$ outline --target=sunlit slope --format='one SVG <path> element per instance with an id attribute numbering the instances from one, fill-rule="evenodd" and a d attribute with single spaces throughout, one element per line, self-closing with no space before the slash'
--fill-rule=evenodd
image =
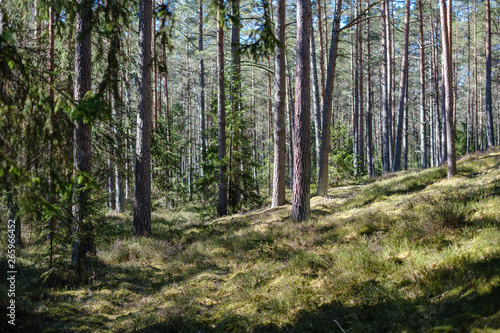
<path id="1" fill-rule="evenodd" d="M 491 332 L 500 327 L 500 151 L 494 150 L 488 154 L 470 156 L 458 162 L 458 176 L 446 180 L 446 167 L 414 172 L 402 172 L 367 184 L 330 189 L 328 198 L 311 198 L 311 220 L 298 224 L 289 219 L 291 206 L 261 210 L 211 221 L 200 221 L 196 214 L 184 211 L 155 213 L 153 223 L 153 238 L 130 238 L 131 217 L 110 215 L 114 232 L 100 247 L 94 277 L 87 285 L 76 288 L 53 289 L 41 295 L 35 290 L 27 298 L 32 314 L 28 327 L 39 327 L 40 331 L 195 332 L 229 331 L 360 332 L 397 332 L 458 331 Z"/>

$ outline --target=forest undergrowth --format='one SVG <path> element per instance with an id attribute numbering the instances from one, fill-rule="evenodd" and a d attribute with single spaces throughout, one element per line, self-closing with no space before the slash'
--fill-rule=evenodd
<path id="1" fill-rule="evenodd" d="M 32 332 L 248 332 L 492 332 L 500 329 L 500 149 L 483 154 L 468 155 L 458 162 L 458 176 L 446 180 L 446 166 L 415 172 L 401 172 L 366 183 L 331 188 L 328 197 L 312 197 L 311 202 L 311 218 L 306 222 L 298 223 L 289 219 L 291 207 L 267 208 L 213 220 L 201 219 L 193 206 L 171 211 L 158 210 L 153 213 L 152 238 L 133 237 L 131 232 L 132 218 L 130 213 L 106 215 L 106 223 L 98 233 L 98 253 L 90 260 L 84 283 L 73 283 L 76 274 L 69 270 L 43 271 L 39 245 L 29 243 L 29 230 L 24 230 L 25 246 L 18 256 L 17 305 L 17 331 Z M 2 331 L 9 329 L 4 315 L 0 325 Z M 7 272 L 7 263 L 3 254 L 0 265 Z M 2 229 L 2 240 L 7 233 Z"/>

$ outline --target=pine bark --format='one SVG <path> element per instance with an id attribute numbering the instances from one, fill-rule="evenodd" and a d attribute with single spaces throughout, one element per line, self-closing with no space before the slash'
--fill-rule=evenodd
<path id="1" fill-rule="evenodd" d="M 318 183 L 317 194 L 321 196 L 326 196 L 328 188 L 328 170 L 330 146 L 330 127 L 332 114 L 334 82 L 338 49 L 339 33 L 340 21 L 342 9 L 342 0 L 337 0 L 336 10 L 335 10 L 330 47 L 326 81 L 325 94 L 323 105 L 322 127 L 321 153 L 319 161 L 319 167 L 320 169 Z"/>
<path id="2" fill-rule="evenodd" d="M 312 74 L 312 84 L 313 94 L 314 110 L 315 140 L 316 162 L 319 166 L 320 153 L 321 149 L 321 132 L 322 124 L 320 102 L 320 97 L 316 58 L 315 46 L 314 33 L 314 29 L 311 24 L 310 47 L 311 66 Z M 317 167 L 317 175 L 319 179 L 319 167 Z"/>
<path id="3" fill-rule="evenodd" d="M 486 123 L 486 149 L 494 145 L 494 132 L 493 123 L 492 100 L 492 55 L 491 34 L 492 36 L 491 27 L 491 15 L 490 0 L 485 0 L 486 12 L 486 86 L 485 95 L 486 99 L 485 103 Z"/>
<path id="4" fill-rule="evenodd" d="M 228 203 L 227 196 L 227 186 L 225 158 L 226 154 L 226 133 L 225 128 L 226 124 L 225 103 L 224 61 L 224 33 L 223 29 L 224 25 L 223 8 L 223 1 L 219 0 L 217 12 L 218 23 L 217 32 L 217 71 L 218 93 L 218 141 L 219 171 L 219 183 L 217 217 L 227 215 L 227 207 Z"/>
<path id="5" fill-rule="evenodd" d="M 273 119 L 274 125 L 274 161 L 273 184 L 272 207 L 280 206 L 285 204 L 286 174 L 286 138 L 285 134 L 286 122 L 285 112 L 286 96 L 285 65 L 285 54 L 286 50 L 285 45 L 285 18 L 286 8 L 285 0 L 278 0 L 276 6 L 276 29 L 275 34 L 277 39 L 282 45 L 275 48 L 275 79 L 274 115 Z"/>
<path id="6" fill-rule="evenodd" d="M 240 7 L 239 0 L 234 0 L 232 3 L 232 14 L 235 18 L 236 22 L 232 21 L 231 38 L 231 59 L 232 63 L 231 74 L 231 110 L 233 122 L 231 121 L 229 171 L 230 177 L 228 180 L 228 204 L 232 207 L 233 211 L 237 206 L 240 200 L 241 192 L 240 194 L 239 170 L 242 168 L 240 162 L 234 158 L 238 153 L 239 147 L 234 144 L 234 138 L 241 135 L 239 128 L 233 126 L 234 120 L 239 119 L 241 110 L 241 60 L 239 52 L 240 34 Z"/>
<path id="7" fill-rule="evenodd" d="M 405 5 L 405 15 L 403 51 L 401 69 L 401 73 L 399 89 L 398 114 L 397 132 L 395 150 L 393 166 L 393 171 L 399 171 L 401 168 L 401 158 L 402 150 L 403 130 L 404 122 L 405 104 L 405 100 L 406 88 L 408 72 L 408 59 L 409 37 L 409 30 L 410 4 L 410 0 L 406 0 Z"/>
<path id="8" fill-rule="evenodd" d="M 422 9 L 422 0 L 418 0 L 419 31 L 420 41 L 420 81 L 420 160 L 421 168 L 424 169 L 428 167 L 427 158 L 427 147 L 426 143 L 427 131 L 427 125 L 425 103 L 426 94 L 425 79 L 425 46 L 424 31 L 423 27 L 424 23 Z"/>
<path id="9" fill-rule="evenodd" d="M 139 69 L 138 82 L 138 100 L 137 127 L 135 173 L 135 195 L 134 206 L 133 229 L 134 236 L 151 236 L 151 143 L 152 121 L 151 60 L 152 26 L 152 0 L 141 0 L 139 4 L 139 54 L 138 65 Z"/>
<path id="10" fill-rule="evenodd" d="M 297 0 L 297 34 L 296 67 L 295 102 L 295 116 L 294 169 L 293 196 L 291 218 L 297 221 L 302 221 L 308 219 L 310 212 L 310 168 L 311 170 L 310 133 L 310 42 L 311 20 L 311 5 L 310 0 Z"/>
<path id="11" fill-rule="evenodd" d="M 391 128 L 390 119 L 390 110 L 391 106 L 390 95 L 390 70 L 389 72 L 390 64 L 390 59 L 388 56 L 388 44 L 389 40 L 387 34 L 388 17 L 384 14 L 386 13 L 387 0 L 381 0 L 382 24 L 382 35 L 381 39 L 382 47 L 382 113 L 381 117 L 382 124 L 381 143 L 382 141 L 381 152 L 381 157 L 383 173 L 388 173 L 390 170 L 390 126 Z"/>
<path id="12" fill-rule="evenodd" d="M 80 103 L 84 99 L 87 92 L 91 91 L 91 29 L 92 1 L 86 0 L 81 0 L 77 2 L 79 6 L 76 15 L 75 69 L 74 86 L 74 98 L 76 103 Z M 72 213 L 75 222 L 74 226 L 75 236 L 72 248 L 72 262 L 81 267 L 82 261 L 86 258 L 88 253 L 95 253 L 93 237 L 93 227 L 91 222 L 87 219 L 89 212 L 90 190 L 82 185 L 77 183 L 72 209 Z M 83 173 L 90 174 L 91 170 L 91 127 L 81 119 L 76 119 L 74 123 L 73 137 L 74 143 L 74 169 L 76 175 Z"/>
<path id="13" fill-rule="evenodd" d="M 198 31 L 198 48 L 200 56 L 199 63 L 199 80 L 200 92 L 199 105 L 201 121 L 200 136 L 201 134 L 201 175 L 204 176 L 204 166 L 206 162 L 206 149 L 205 126 L 205 75 L 203 53 L 204 46 L 203 35 L 203 4 L 202 0 L 199 0 L 199 8 Z"/>
<path id="14" fill-rule="evenodd" d="M 323 27 L 323 23 L 327 23 L 323 21 L 321 0 L 318 0 L 318 20 L 319 40 L 320 46 L 319 50 L 320 54 L 319 53 L 320 65 L 320 69 L 321 91 L 321 98 L 324 99 L 325 89 L 325 81 L 324 58 L 324 46 Z M 326 6 L 324 9 L 326 16 Z"/>
<path id="15" fill-rule="evenodd" d="M 373 89 L 372 85 L 371 54 L 370 22 L 370 18 L 367 22 L 366 34 L 367 54 L 367 102 L 366 125 L 366 141 L 367 169 L 369 177 L 375 177 L 374 156 L 373 133 Z"/>
<path id="16" fill-rule="evenodd" d="M 440 8 L 442 48 L 443 72 L 444 94 L 444 100 L 446 120 L 447 157 L 448 167 L 448 178 L 453 177 L 456 173 L 455 141 L 453 121 L 453 103 L 452 80 L 452 60 L 451 37 L 451 23 L 446 4 L 446 0 L 440 0 Z M 448 0 L 451 8 L 451 0 Z"/>

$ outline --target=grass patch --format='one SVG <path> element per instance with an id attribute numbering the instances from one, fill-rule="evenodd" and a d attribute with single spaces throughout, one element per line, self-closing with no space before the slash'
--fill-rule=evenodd
<path id="1" fill-rule="evenodd" d="M 59 267 L 51 273 L 56 283 L 49 284 L 41 278 L 44 272 L 34 250 L 24 249 L 19 264 L 19 320 L 24 326 L 18 330 L 29 332 L 226 332 L 340 332 L 341 328 L 347 332 L 489 332 L 500 329 L 500 155 L 493 154 L 469 156 L 459 162 L 459 175 L 448 181 L 445 168 L 428 169 L 421 172 L 402 172 L 366 185 L 354 185 L 330 190 L 328 198 L 313 198 L 311 202 L 312 214 L 310 221 L 296 223 L 289 220 L 290 206 L 259 210 L 205 222 L 194 211 L 156 211 L 153 216 L 153 237 L 136 239 L 130 235 L 131 217 L 127 215 L 107 215 L 108 224 L 103 226 L 104 237 L 100 238 L 98 254 L 90 263 L 85 284 L 64 283 L 73 279 L 68 267 Z M 6 270 L 6 260 L 1 258 L 0 267 Z M 0 326 L 3 332 L 10 327 Z"/>

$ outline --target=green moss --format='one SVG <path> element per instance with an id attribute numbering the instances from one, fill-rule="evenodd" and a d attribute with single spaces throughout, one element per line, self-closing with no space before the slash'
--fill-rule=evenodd
<path id="1" fill-rule="evenodd" d="M 339 331 L 339 326 L 349 332 L 451 332 L 456 331 L 489 332 L 500 327 L 500 154 L 467 156 L 458 163 L 459 176 L 447 180 L 445 168 L 435 168 L 417 172 L 401 172 L 367 184 L 331 189 L 327 198 L 314 197 L 311 201 L 311 220 L 299 223 L 289 220 L 290 206 L 260 210 L 205 222 L 191 211 L 155 212 L 153 216 L 153 236 L 149 238 L 133 238 L 129 233 L 130 215 L 108 215 L 107 236 L 100 240 L 97 257 L 92 261 L 84 284 L 65 283 L 71 269 L 62 267 L 53 272 L 53 289 L 39 287 L 42 263 L 38 263 L 36 247 L 26 249 L 19 288 L 23 291 L 23 306 L 28 312 L 24 323 L 31 331 L 80 332 L 239 331 L 289 331 L 296 332 Z"/>

